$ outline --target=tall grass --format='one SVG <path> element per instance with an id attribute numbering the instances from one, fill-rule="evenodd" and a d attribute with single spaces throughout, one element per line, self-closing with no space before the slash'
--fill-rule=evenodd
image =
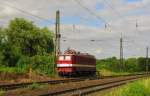
<path id="1" fill-rule="evenodd" d="M 105 96 L 150 96 L 150 78 L 148 79 L 146 79 L 134 82 L 126 85 L 120 88 L 115 89 L 109 93 L 104 95 Z"/>
<path id="2" fill-rule="evenodd" d="M 5 91 L 1 89 L 0 90 L 0 96 L 4 96 Z"/>
<path id="3" fill-rule="evenodd" d="M 4 66 L 0 66 L 0 72 L 9 73 L 18 73 L 16 74 L 26 73 L 27 70 L 25 68 L 15 67 L 10 67 Z"/>
<path id="4" fill-rule="evenodd" d="M 127 72 L 116 72 L 106 69 L 103 68 L 99 71 L 102 76 L 110 76 L 123 75 L 127 75 L 131 73 Z"/>

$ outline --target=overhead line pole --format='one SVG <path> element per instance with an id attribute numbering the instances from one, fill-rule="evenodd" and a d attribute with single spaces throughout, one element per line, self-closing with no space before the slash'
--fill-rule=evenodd
<path id="1" fill-rule="evenodd" d="M 149 58 L 149 54 L 148 56 L 149 52 L 149 47 L 147 45 L 146 50 L 146 72 L 148 72 L 148 71 L 149 59 L 148 61 Z"/>
<path id="2" fill-rule="evenodd" d="M 60 49 L 60 36 L 61 38 L 60 31 L 60 11 L 58 11 L 60 10 L 56 11 L 56 17 L 55 30 L 55 39 L 54 43 L 55 41 L 54 48 L 54 73 L 55 71 L 56 65 L 56 61 L 57 57 L 60 53 L 61 52 Z"/>
<path id="3" fill-rule="evenodd" d="M 122 69 L 124 65 L 123 64 L 123 38 L 121 36 L 120 41 L 120 71 Z"/>
<path id="4" fill-rule="evenodd" d="M 60 36 L 61 38 L 60 31 L 60 12 L 58 10 L 56 13 L 56 34 L 57 46 L 56 45 L 57 50 L 55 51 L 57 51 L 57 55 L 60 54 L 61 50 L 60 52 Z"/>

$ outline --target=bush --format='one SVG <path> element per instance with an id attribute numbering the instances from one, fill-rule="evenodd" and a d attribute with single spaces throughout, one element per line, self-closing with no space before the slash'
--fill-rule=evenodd
<path id="1" fill-rule="evenodd" d="M 34 71 L 38 73 L 43 74 L 53 75 L 54 69 L 53 71 L 54 67 L 54 56 L 44 55 L 46 56 L 36 55 L 31 57 L 22 56 L 18 62 L 17 67 L 21 68 L 22 69 L 29 70 L 29 67 L 31 67 Z"/>
<path id="2" fill-rule="evenodd" d="M 37 55 L 30 58 L 30 63 L 32 64 L 32 68 L 38 72 L 38 73 L 42 73 L 50 75 L 52 75 L 54 70 L 53 71 L 54 65 L 54 57 L 52 56 L 43 56 Z"/>

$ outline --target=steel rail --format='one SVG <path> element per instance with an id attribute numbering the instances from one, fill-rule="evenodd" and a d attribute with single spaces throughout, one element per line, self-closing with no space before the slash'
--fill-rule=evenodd
<path id="1" fill-rule="evenodd" d="M 126 84 L 128 82 L 134 81 L 138 79 L 144 78 L 150 76 L 148 73 L 147 75 L 143 75 L 139 76 L 139 75 L 136 76 L 131 78 L 121 79 L 122 80 L 117 80 L 106 82 L 100 84 L 96 84 L 88 85 L 83 87 L 83 86 L 78 88 L 74 88 L 66 89 L 60 91 L 45 93 L 43 93 L 37 96 L 59 96 L 57 95 L 62 96 L 60 95 L 65 96 L 69 96 L 67 95 L 72 96 L 85 96 L 83 95 L 87 94 L 100 90 L 102 90 L 118 86 L 124 84 Z"/>
<path id="2" fill-rule="evenodd" d="M 90 78 L 85 77 L 77 78 L 70 79 L 60 80 L 53 80 L 39 81 L 34 82 L 22 83 L 14 83 L 0 84 L 0 89 L 9 90 L 15 89 L 19 88 L 26 87 L 28 86 L 36 83 L 37 84 L 58 84 L 62 83 L 77 82 L 87 80 L 87 79 L 92 80 L 103 79 L 110 78 L 114 78 L 124 76 L 122 77 L 126 76 L 141 75 L 146 74 L 144 73 L 139 73 L 137 74 L 132 74 L 124 75 L 110 76 L 102 76 L 99 78 L 95 77 L 94 79 L 94 77 Z"/>
<path id="3" fill-rule="evenodd" d="M 28 86 L 36 83 L 37 84 L 57 84 L 62 83 L 75 82 L 85 80 L 83 79 L 67 79 L 65 80 L 54 80 L 40 81 L 35 82 L 21 83 L 12 83 L 4 84 L 0 84 L 0 89 L 9 90 L 15 89 L 23 87 L 27 87 Z"/>

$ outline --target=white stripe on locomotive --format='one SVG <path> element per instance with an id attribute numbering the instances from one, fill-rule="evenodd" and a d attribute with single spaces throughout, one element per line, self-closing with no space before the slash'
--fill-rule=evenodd
<path id="1" fill-rule="evenodd" d="M 57 67 L 95 67 L 95 65 L 91 65 L 79 64 L 57 64 Z"/>

